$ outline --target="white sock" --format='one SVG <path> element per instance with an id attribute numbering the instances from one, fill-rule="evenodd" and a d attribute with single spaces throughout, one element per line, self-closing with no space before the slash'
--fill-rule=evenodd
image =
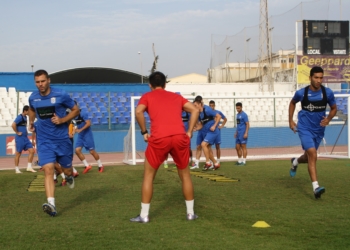
<path id="1" fill-rule="evenodd" d="M 165 166 L 167 164 L 167 160 L 165 160 L 164 162 Z"/>
<path id="2" fill-rule="evenodd" d="M 298 161 L 296 157 L 293 162 L 293 166 L 297 166 L 298 165 Z"/>
<path id="3" fill-rule="evenodd" d="M 151 204 L 141 203 L 141 209 L 140 216 L 143 218 L 147 217 L 149 213 L 150 205 Z"/>
<path id="4" fill-rule="evenodd" d="M 195 162 L 196 165 L 199 165 L 199 160 L 196 159 Z"/>
<path id="5" fill-rule="evenodd" d="M 245 163 L 246 163 L 246 158 L 242 158 L 242 162 Z"/>
<path id="6" fill-rule="evenodd" d="M 47 199 L 48 203 L 54 206 L 55 206 L 55 198 L 53 197 L 48 197 Z"/>
<path id="7" fill-rule="evenodd" d="M 32 168 L 32 163 L 28 163 L 27 169 L 28 168 Z"/>
<path id="8" fill-rule="evenodd" d="M 102 164 L 100 160 L 101 159 L 97 160 L 98 166 L 101 167 L 102 167 Z"/>
<path id="9" fill-rule="evenodd" d="M 316 182 L 312 182 L 313 190 L 314 192 L 315 190 L 315 189 L 319 187 L 318 181 L 314 181 Z"/>
<path id="10" fill-rule="evenodd" d="M 54 180 L 58 179 L 57 178 L 56 173 L 54 173 Z"/>
<path id="11" fill-rule="evenodd" d="M 65 179 L 65 175 L 62 171 L 61 175 L 62 179 Z"/>
<path id="12" fill-rule="evenodd" d="M 238 158 L 238 163 L 242 163 L 242 159 L 240 158 Z"/>
<path id="13" fill-rule="evenodd" d="M 73 173 L 77 173 L 77 171 L 73 166 Z"/>
<path id="14" fill-rule="evenodd" d="M 194 212 L 194 208 L 193 210 L 194 204 L 194 200 L 190 200 L 190 201 L 185 200 L 187 212 L 187 214 L 192 214 L 193 216 Z"/>
<path id="15" fill-rule="evenodd" d="M 217 164 L 220 164 L 220 159 L 217 159 Z"/>
<path id="16" fill-rule="evenodd" d="M 17 165 L 15 168 L 16 171 L 19 171 L 19 167 Z"/>
<path id="17" fill-rule="evenodd" d="M 85 158 L 83 161 L 82 161 L 86 168 L 88 165 L 89 165 L 86 160 Z"/>

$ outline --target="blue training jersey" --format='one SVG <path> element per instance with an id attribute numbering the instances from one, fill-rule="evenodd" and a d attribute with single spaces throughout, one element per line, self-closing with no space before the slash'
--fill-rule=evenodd
<path id="1" fill-rule="evenodd" d="M 68 131 L 68 124 L 66 123 L 61 124 L 57 125 L 51 122 L 51 118 L 55 115 L 61 118 L 66 116 L 66 108 L 73 108 L 75 104 L 68 94 L 63 90 L 51 87 L 50 92 L 47 96 L 43 96 L 37 91 L 32 93 L 29 98 L 29 106 L 35 110 L 36 115 L 37 119 L 35 127 L 38 141 L 43 142 L 46 140 L 50 142 L 53 140 L 61 140 L 69 138 Z"/>
<path id="2" fill-rule="evenodd" d="M 298 116 L 298 122 L 297 126 L 298 128 L 309 129 L 316 131 L 324 131 L 326 128 L 321 126 L 320 123 L 324 116 L 326 116 L 326 112 L 325 111 L 321 112 L 310 112 L 307 110 L 303 110 L 303 109 L 299 111 Z M 319 101 L 323 99 L 322 89 L 321 88 L 317 91 L 313 91 L 309 89 L 308 92 L 308 97 L 309 101 Z M 330 106 L 334 106 L 332 105 L 336 104 L 333 91 L 329 88 L 325 87 L 327 98 L 327 102 Z M 305 88 L 296 91 L 294 96 L 292 99 L 296 102 L 300 102 L 302 101 L 304 96 Z"/>
<path id="3" fill-rule="evenodd" d="M 14 121 L 16 124 L 17 130 L 18 132 L 22 132 L 22 136 L 27 136 L 28 132 L 27 131 L 27 116 L 23 116 L 21 113 L 20 115 L 18 115 Z M 16 137 L 18 136 L 16 133 Z"/>
<path id="4" fill-rule="evenodd" d="M 85 126 L 87 120 L 90 120 L 88 116 L 88 112 L 87 112 L 82 109 L 80 115 L 74 118 L 74 119 L 76 123 L 77 128 L 80 129 Z M 78 135 L 79 137 L 83 137 L 87 136 L 92 135 L 91 125 L 89 127 L 81 131 Z"/>
<path id="5" fill-rule="evenodd" d="M 237 133 L 240 134 L 244 134 L 246 130 L 246 125 L 247 127 L 246 123 L 249 122 L 248 115 L 243 111 L 241 111 L 241 112 L 237 114 L 236 118 L 237 124 Z"/>
<path id="6" fill-rule="evenodd" d="M 212 117 L 213 119 L 209 120 L 203 124 L 203 121 L 202 123 L 203 125 L 202 132 L 207 133 L 205 132 L 210 131 L 210 129 L 215 123 L 214 117 L 215 118 L 217 111 L 213 109 L 206 105 L 203 106 L 203 110 L 200 114 L 199 117 L 199 121 L 202 121 L 206 118 L 205 117 L 204 112 L 206 115 L 206 116 L 211 118 Z"/>

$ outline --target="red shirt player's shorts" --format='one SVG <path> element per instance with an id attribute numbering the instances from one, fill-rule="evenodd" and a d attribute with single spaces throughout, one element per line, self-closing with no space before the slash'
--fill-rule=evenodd
<path id="1" fill-rule="evenodd" d="M 190 139 L 187 134 L 177 134 L 179 135 L 174 135 L 166 137 L 160 138 L 155 138 L 149 137 L 148 141 L 148 145 L 146 150 L 145 155 L 148 161 L 153 168 L 158 169 L 161 164 L 166 160 L 169 154 L 171 155 L 178 169 L 184 169 L 188 167 L 189 159 L 189 151 Z"/>

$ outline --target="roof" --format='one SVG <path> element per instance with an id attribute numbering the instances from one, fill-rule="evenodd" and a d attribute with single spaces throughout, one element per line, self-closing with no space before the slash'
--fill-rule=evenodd
<path id="1" fill-rule="evenodd" d="M 98 67 L 85 67 L 83 68 L 76 68 L 64 70 L 56 72 L 50 74 L 51 83 L 66 83 L 68 84 L 85 83 L 141 83 L 141 75 L 139 74 L 123 70 L 110 68 Z M 148 82 L 148 78 L 143 76 L 143 82 Z"/>

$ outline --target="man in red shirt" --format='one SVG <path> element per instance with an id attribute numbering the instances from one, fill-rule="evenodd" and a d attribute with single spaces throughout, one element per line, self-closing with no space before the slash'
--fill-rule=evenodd
<path id="1" fill-rule="evenodd" d="M 193 209 L 194 203 L 194 195 L 193 186 L 188 166 L 189 160 L 189 146 L 192 135 L 192 131 L 198 119 L 199 112 L 192 103 L 185 99 L 180 95 L 164 90 L 166 83 L 166 78 L 164 74 L 160 72 L 154 72 L 149 77 L 151 91 L 143 95 L 140 100 L 136 109 L 136 119 L 141 129 L 141 133 L 148 144 L 145 154 L 144 175 L 142 186 L 141 214 L 136 217 L 129 220 L 132 222 L 146 223 L 150 221 L 148 215 L 153 192 L 153 181 L 160 165 L 161 165 L 170 153 L 177 167 L 179 176 L 182 182 L 182 188 L 185 199 L 187 211 L 187 220 L 193 220 L 198 218 Z M 183 110 L 191 114 L 188 129 L 186 134 L 182 118 L 182 112 Z M 144 115 L 145 110 L 149 114 L 151 125 L 150 135 L 146 128 L 146 121 Z"/>

